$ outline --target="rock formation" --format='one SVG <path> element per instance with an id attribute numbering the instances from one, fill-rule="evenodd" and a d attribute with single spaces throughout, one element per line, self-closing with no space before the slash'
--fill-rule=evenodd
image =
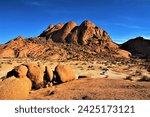
<path id="1" fill-rule="evenodd" d="M 17 79 L 15 76 L 12 76 L 6 79 L 1 82 L 0 83 L 0 100 L 20 100 L 27 99 L 28 96 L 32 86 L 31 80 L 28 78 L 26 76 L 28 70 L 25 66 L 21 65 L 22 66 L 19 66 L 15 69 L 18 74 L 18 75 Z"/>
<path id="2" fill-rule="evenodd" d="M 145 39 L 142 37 L 138 37 L 134 39 L 132 39 L 122 44 L 120 48 L 128 51 L 131 53 L 132 53 L 132 55 L 139 57 L 150 58 L 150 40 L 146 39 Z"/>
<path id="3" fill-rule="evenodd" d="M 56 74 L 56 78 L 55 81 L 59 83 L 62 83 L 70 81 L 76 79 L 76 75 L 74 71 L 70 66 L 61 64 L 58 64 L 55 69 L 54 73 Z"/>
<path id="4" fill-rule="evenodd" d="M 54 75 L 52 69 L 51 70 L 50 66 L 46 66 L 45 75 L 46 73 L 46 79 L 45 77 L 46 82 L 52 82 L 53 81 L 53 77 Z"/>
<path id="5" fill-rule="evenodd" d="M 24 37 L 20 36 L 15 39 L 12 40 L 5 44 L 0 45 L 0 57 L 25 57 L 52 60 L 60 60 L 77 59 L 77 60 L 93 58 L 99 58 L 104 57 L 102 58 L 111 57 L 116 57 L 123 58 L 121 57 L 129 58 L 130 53 L 126 51 L 123 52 L 116 43 L 113 42 L 107 32 L 102 29 L 91 22 L 87 20 L 86 20 L 78 26 L 75 22 L 71 21 L 65 24 L 60 23 L 54 26 L 50 25 L 46 30 L 41 33 L 39 37 L 29 38 L 25 39 Z"/>
<path id="6" fill-rule="evenodd" d="M 27 66 L 28 70 L 27 76 L 32 82 L 32 87 L 33 89 L 37 89 L 43 87 L 44 75 L 44 71 L 43 67 L 41 67 L 36 64 L 32 63 L 29 63 L 24 65 Z"/>
<path id="7" fill-rule="evenodd" d="M 93 23 L 88 20 L 86 20 L 79 26 L 77 26 L 77 24 L 75 22 L 71 21 L 65 24 L 66 25 L 60 25 L 62 26 L 56 29 L 57 24 L 55 27 L 51 26 L 46 29 L 41 35 L 40 33 L 40 37 L 46 37 L 47 39 L 51 39 L 55 42 L 71 42 L 78 43 L 82 45 L 98 44 L 102 46 L 102 44 L 104 44 L 103 46 L 112 46 L 116 48 L 117 48 L 117 45 L 112 42 L 110 37 L 109 36 L 106 31 L 105 31 L 99 27 L 98 27 Z M 52 31 L 53 27 L 55 30 Z"/>

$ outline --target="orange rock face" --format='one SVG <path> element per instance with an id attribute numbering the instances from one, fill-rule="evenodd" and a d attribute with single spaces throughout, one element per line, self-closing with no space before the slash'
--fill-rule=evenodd
<path id="1" fill-rule="evenodd" d="M 52 69 L 51 70 L 50 66 L 46 66 L 46 71 L 45 69 L 47 76 L 46 74 L 46 78 L 47 82 L 52 82 L 53 80 L 53 75 L 54 77 Z"/>
<path id="2" fill-rule="evenodd" d="M 58 83 L 62 83 L 70 81 L 75 79 L 76 77 L 74 70 L 69 66 L 68 65 L 58 64 L 55 69 L 56 79 L 56 80 Z"/>
<path id="3" fill-rule="evenodd" d="M 26 66 L 22 65 L 21 65 L 16 68 L 15 69 L 15 70 L 18 75 L 18 77 L 22 78 L 25 77 L 26 77 L 28 70 Z"/>
<path id="4" fill-rule="evenodd" d="M 71 21 L 67 23 L 59 30 L 58 30 L 53 34 L 52 39 L 54 42 L 65 42 L 66 40 L 66 38 L 75 26 L 76 26 L 78 25 L 74 22 Z"/>
<path id="5" fill-rule="evenodd" d="M 93 23 L 87 20 L 85 21 L 79 26 L 77 26 L 77 24 L 75 22 L 71 21 L 67 23 L 61 28 L 56 28 L 59 29 L 54 32 L 55 31 L 51 31 L 51 28 L 46 29 L 40 36 L 43 37 L 51 37 L 53 41 L 58 42 L 65 42 L 65 41 L 69 42 L 73 42 L 78 43 L 82 45 L 86 45 L 91 43 L 100 44 L 107 42 L 111 42 L 111 38 L 109 36 L 106 31 L 105 31 L 99 27 L 98 27 Z"/>
<path id="6" fill-rule="evenodd" d="M 27 76 L 32 82 L 32 87 L 36 89 L 41 88 L 43 86 L 44 76 L 44 71 L 42 67 L 40 67 L 33 63 L 28 63 L 30 64 L 26 64 L 27 68 L 28 68 L 28 72 Z"/>
<path id="7" fill-rule="evenodd" d="M 0 83 L 0 100 L 23 100 L 27 99 L 28 96 L 31 89 L 32 84 L 30 80 L 31 79 L 26 78 L 28 77 L 15 78 L 14 76 L 12 77 L 11 77 L 1 82 Z"/>
<path id="8" fill-rule="evenodd" d="M 75 22 L 71 21 L 65 24 L 61 23 L 60 23 L 56 25 L 51 25 L 45 30 L 41 33 L 39 37 L 29 38 L 25 39 L 24 37 L 20 36 L 15 39 L 12 40 L 5 44 L 0 45 L 0 56 L 1 58 L 6 57 L 19 57 L 23 58 L 25 57 L 51 60 L 58 60 L 79 59 L 84 59 L 100 57 L 122 57 L 129 58 L 130 53 L 121 50 L 117 44 L 113 42 L 107 32 L 105 31 L 101 28 L 97 26 L 93 23 L 87 20 L 83 22 L 78 26 Z"/>

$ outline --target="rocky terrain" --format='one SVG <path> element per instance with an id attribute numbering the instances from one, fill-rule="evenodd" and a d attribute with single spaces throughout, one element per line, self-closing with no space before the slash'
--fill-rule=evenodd
<path id="1" fill-rule="evenodd" d="M 82 79 L 69 82 L 53 87 L 42 89 L 37 90 L 39 91 L 32 91 L 28 98 L 30 100 L 54 100 L 58 99 L 59 100 L 149 100 L 150 98 L 150 87 L 149 83 L 145 82 L 132 82 L 121 80 L 103 79 L 97 79 L 85 78 L 87 79 Z"/>
<path id="2" fill-rule="evenodd" d="M 110 37 L 107 32 L 102 29 L 91 22 L 87 20 L 86 20 L 79 26 L 74 22 L 71 21 L 65 24 L 59 23 L 61 24 L 54 25 L 56 26 L 51 25 L 44 31 L 41 33 L 39 37 L 30 38 L 26 39 L 24 37 L 20 36 L 15 39 L 12 40 L 5 44 L 0 45 L 0 56 L 1 58 L 6 57 L 25 57 L 42 59 L 53 60 L 60 60 L 77 59 L 81 60 L 91 58 L 101 58 L 112 57 L 125 58 L 129 58 L 130 54 L 130 52 L 128 52 L 122 49 L 120 49 L 118 45 L 112 41 Z"/>
<path id="3" fill-rule="evenodd" d="M 90 100 L 95 99 L 150 99 L 150 61 L 149 57 L 150 55 L 149 50 L 150 44 L 150 40 L 139 37 L 128 41 L 120 45 L 113 42 L 107 32 L 90 21 L 86 20 L 78 26 L 75 22 L 71 21 L 65 24 L 61 23 L 55 25 L 51 25 L 45 30 L 37 37 L 25 38 L 21 36 L 9 41 L 5 44 L 0 44 L 0 99 L 31 99 L 29 100 L 38 99 L 81 99 L 85 100 L 86 99 Z"/>
<path id="4" fill-rule="evenodd" d="M 150 83 L 150 74 L 148 70 L 144 66 L 144 61 L 137 60 L 129 61 L 118 61 L 120 60 L 107 61 L 103 60 L 99 61 L 76 61 L 72 60 L 68 61 L 57 61 L 37 60 L 22 58 L 12 59 L 6 58 L 8 59 L 1 59 L 0 62 L 1 63 L 0 70 L 1 79 L 0 82 L 0 92 L 5 87 L 7 91 L 9 91 L 7 95 L 3 92 L 4 96 L 1 94 L 3 97 L 8 95 L 12 95 L 11 99 L 24 99 L 21 97 L 15 96 L 15 93 L 11 94 L 11 90 L 15 89 L 16 87 L 10 89 L 9 87 L 13 86 L 15 82 L 11 82 L 5 86 L 5 82 L 10 79 L 11 80 L 20 79 L 17 74 L 18 74 L 18 66 L 24 65 L 28 68 L 28 72 L 26 75 L 32 82 L 32 89 L 29 93 L 27 99 L 33 100 L 34 99 L 63 99 L 91 99 L 89 100 L 96 99 L 150 99 L 150 93 L 149 95 L 150 89 L 149 85 Z M 58 71 L 55 70 L 60 63 L 66 66 L 62 68 L 60 67 L 59 74 L 66 80 L 64 80 L 58 76 Z M 47 67 L 48 65 L 50 70 L 42 69 Z M 17 90 L 14 92 L 18 92 L 21 90 Z M 10 74 L 10 71 L 13 71 L 12 74 Z M 74 73 L 71 73 L 73 69 Z M 24 74 L 24 72 L 19 74 Z M 69 69 L 67 66 L 70 66 Z M 39 67 L 44 66 L 46 67 Z M 26 86 L 21 86 L 24 87 Z"/>

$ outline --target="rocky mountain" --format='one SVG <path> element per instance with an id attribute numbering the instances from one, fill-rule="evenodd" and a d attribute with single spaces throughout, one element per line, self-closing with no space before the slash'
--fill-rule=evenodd
<path id="1" fill-rule="evenodd" d="M 60 23 L 56 25 L 51 25 L 38 36 L 39 37 L 29 38 L 25 39 L 24 37 L 20 36 L 10 41 L 5 44 L 0 45 L 0 57 L 26 57 L 42 59 L 54 60 L 54 59 L 58 60 L 79 59 L 79 60 L 84 59 L 93 58 L 110 57 L 129 58 L 130 54 L 130 53 L 124 50 L 120 49 L 118 45 L 112 41 L 108 33 L 93 23 L 87 20 L 86 20 L 78 26 L 75 22 L 71 21 L 65 24 Z"/>
<path id="2" fill-rule="evenodd" d="M 98 27 L 93 23 L 87 20 L 86 20 L 79 26 L 77 26 L 77 24 L 75 22 L 71 21 L 65 24 L 59 23 L 61 24 L 54 25 L 56 26 L 50 25 L 42 34 L 41 33 L 39 37 L 46 37 L 46 39 L 51 39 L 55 42 L 66 42 L 77 43 L 83 45 L 97 44 L 105 46 L 105 44 L 109 44 L 107 46 L 117 47 L 111 40 L 111 39 L 107 33 L 107 32 L 102 29 L 99 27 Z"/>
<path id="3" fill-rule="evenodd" d="M 121 45 L 121 49 L 127 50 L 128 51 L 134 56 L 144 58 L 150 58 L 150 40 L 149 39 L 145 39 L 142 37 L 136 37 L 138 38 L 130 39 L 130 40 L 126 42 Z"/>

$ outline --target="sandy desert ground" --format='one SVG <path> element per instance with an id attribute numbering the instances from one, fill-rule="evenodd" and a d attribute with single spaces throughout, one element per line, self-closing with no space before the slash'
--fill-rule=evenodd
<path id="1" fill-rule="evenodd" d="M 28 98 L 30 100 L 84 100 L 92 100 L 103 99 L 107 100 L 111 99 L 116 100 L 122 99 L 145 100 L 150 99 L 150 73 L 143 67 L 139 65 L 131 64 L 123 64 L 119 62 L 101 61 L 48 61 L 32 60 L 24 58 L 18 59 L 9 59 L 5 58 L 0 60 L 0 78 L 2 78 L 6 75 L 8 71 L 12 70 L 14 67 L 24 63 L 31 62 L 31 61 L 36 63 L 40 62 L 44 65 L 50 65 L 53 70 L 55 70 L 54 69 L 58 63 L 63 63 L 67 65 L 69 65 L 75 70 L 76 74 L 76 80 L 52 86 L 53 87 L 44 88 L 37 90 L 32 90 Z"/>
<path id="2" fill-rule="evenodd" d="M 49 88 L 41 89 L 37 91 L 32 91 L 28 99 L 33 100 L 31 99 L 38 100 L 57 100 L 55 99 L 62 100 L 138 100 L 146 100 L 150 99 L 150 83 L 144 82 L 133 82 L 115 79 L 101 79 L 99 78 L 95 79 L 89 78 L 85 78 L 87 79 L 81 79 L 69 82 L 51 87 Z"/>

